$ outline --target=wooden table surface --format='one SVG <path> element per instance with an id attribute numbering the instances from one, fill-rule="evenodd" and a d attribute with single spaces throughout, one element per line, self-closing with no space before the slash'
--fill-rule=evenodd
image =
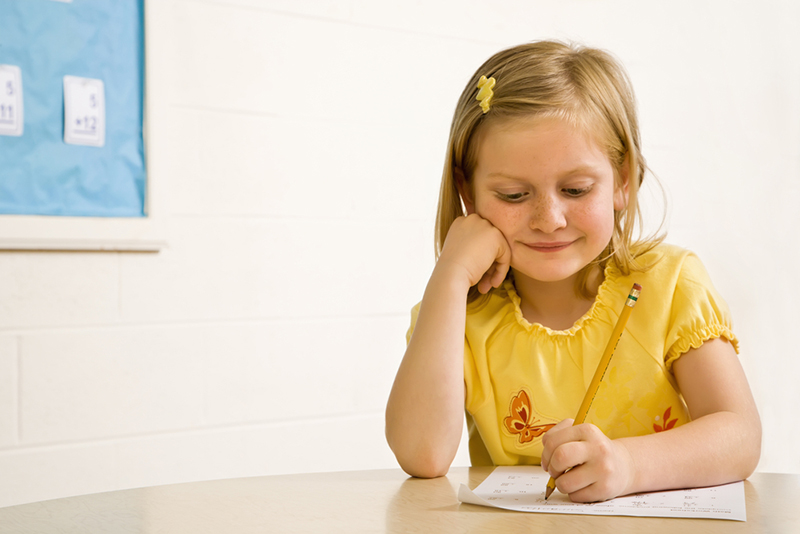
<path id="1" fill-rule="evenodd" d="M 491 468 L 452 468 L 447 477 L 427 480 L 409 478 L 399 469 L 271 476 L 189 483 L 103 493 L 0 508 L 0 533 L 70 534 L 179 533 L 204 534 L 286 533 L 435 532 L 562 533 L 566 532 L 623 534 L 628 533 L 800 533 L 800 475 L 755 473 L 745 484 L 748 521 L 738 522 L 725 520 L 586 516 L 514 512 L 458 503 L 457 488 L 463 482 L 473 489 L 491 472 Z"/>

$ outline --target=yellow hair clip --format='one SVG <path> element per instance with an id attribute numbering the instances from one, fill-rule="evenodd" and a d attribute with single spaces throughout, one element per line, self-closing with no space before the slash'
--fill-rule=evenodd
<path id="1" fill-rule="evenodd" d="M 484 114 L 488 112 L 490 108 L 492 97 L 493 99 L 493 88 L 495 85 L 496 81 L 493 77 L 487 78 L 482 75 L 476 87 L 480 89 L 475 99 L 480 101 L 480 105 Z"/>

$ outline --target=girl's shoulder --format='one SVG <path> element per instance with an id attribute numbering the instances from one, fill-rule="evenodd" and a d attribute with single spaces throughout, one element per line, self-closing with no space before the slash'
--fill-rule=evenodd
<path id="1" fill-rule="evenodd" d="M 620 273 L 613 265 L 606 270 L 607 278 L 615 302 L 625 298 L 623 293 L 630 289 L 634 282 L 642 286 L 642 296 L 641 301 L 668 311 L 674 308 L 695 308 L 705 315 L 707 310 L 727 310 L 724 300 L 717 291 L 705 267 L 697 255 L 690 250 L 670 244 L 659 244 L 636 257 L 638 268 L 627 275 Z"/>
<path id="2" fill-rule="evenodd" d="M 660 278 L 665 276 L 670 278 L 678 274 L 689 275 L 699 271 L 705 273 L 702 263 L 695 253 L 682 247 L 666 243 L 661 243 L 655 246 L 645 248 L 634 256 L 636 264 L 631 276 L 644 276 L 648 278 Z M 619 277 L 620 273 L 612 265 L 609 275 Z"/>
<path id="3" fill-rule="evenodd" d="M 691 253 L 688 249 L 672 244 L 662 242 L 652 246 L 634 246 L 634 256 L 637 262 L 645 264 L 656 262 L 662 259 L 675 259 L 683 257 Z"/>
<path id="4" fill-rule="evenodd" d="M 597 297 L 612 307 L 624 301 L 633 284 L 639 284 L 642 288 L 643 299 L 650 302 L 657 301 L 662 307 L 664 302 L 674 302 L 676 295 L 691 295 L 695 298 L 721 300 L 715 289 L 705 268 L 698 256 L 690 250 L 674 245 L 662 243 L 646 250 L 635 256 L 636 262 L 635 269 L 625 275 L 616 266 L 610 263 L 606 268 L 604 282 Z"/>

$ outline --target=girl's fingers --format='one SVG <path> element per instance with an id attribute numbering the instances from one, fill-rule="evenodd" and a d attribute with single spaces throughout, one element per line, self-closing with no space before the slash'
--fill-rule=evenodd
<path id="1" fill-rule="evenodd" d="M 590 502 L 598 500 L 596 496 L 597 484 L 596 478 L 591 471 L 578 466 L 557 477 L 556 482 L 556 486 L 559 491 L 569 496 L 573 502 Z"/>
<path id="2" fill-rule="evenodd" d="M 556 426 L 551 429 L 547 434 L 556 433 L 567 428 L 572 427 L 574 423 L 574 419 L 568 418 L 569 419 L 564 419 L 557 423 Z"/>
<path id="3" fill-rule="evenodd" d="M 457 264 L 463 267 L 471 285 L 477 285 L 480 293 L 486 293 L 493 287 L 498 287 L 505 278 L 510 260 L 510 251 L 508 243 L 502 233 L 487 220 L 476 214 L 472 214 L 466 217 L 459 217 L 453 223 L 447 235 L 438 264 Z"/>
<path id="4" fill-rule="evenodd" d="M 496 268 L 494 263 L 482 276 L 477 285 L 478 289 L 481 294 L 486 294 L 493 286 L 493 278 L 495 275 Z"/>
<path id="5" fill-rule="evenodd" d="M 510 266 L 511 256 L 511 249 L 505 237 L 498 231 L 500 241 L 498 253 L 494 264 L 495 268 L 494 287 L 499 287 L 507 275 Z"/>
<path id="6" fill-rule="evenodd" d="M 459 217 L 453 222 L 445 240 L 442 252 L 439 258 L 439 264 L 457 264 L 463 267 L 471 285 L 476 285 L 480 293 L 486 294 L 493 288 L 500 287 L 507 275 L 510 268 L 511 254 L 511 248 L 504 235 L 487 220 L 476 214 L 472 214 L 465 217 Z"/>
<path id="7" fill-rule="evenodd" d="M 570 441 L 576 441 L 578 438 L 573 431 L 565 432 L 573 428 L 574 419 L 564 419 L 551 429 L 544 434 L 543 439 L 543 451 L 541 461 L 542 468 L 549 472 L 551 457 L 554 451 L 560 446 Z"/>
<path id="8" fill-rule="evenodd" d="M 625 493 L 629 487 L 634 468 L 629 453 L 623 443 L 610 440 L 597 426 L 590 424 L 583 424 L 567 428 L 555 427 L 545 434 L 546 440 L 543 450 L 543 466 L 556 480 L 556 487 L 563 493 L 568 494 L 573 502 L 590 502 L 606 500 Z"/>
<path id="9" fill-rule="evenodd" d="M 496 288 L 500 286 L 506 278 L 509 268 L 509 264 L 501 264 L 495 263 L 493 267 L 493 273 L 491 277 L 491 285 Z"/>
<path id="10" fill-rule="evenodd" d="M 478 291 L 482 294 L 486 294 L 492 287 L 491 274 L 487 271 L 482 277 L 478 284 L 477 283 Z"/>
<path id="11" fill-rule="evenodd" d="M 478 286 L 479 292 L 485 294 L 492 288 L 496 288 L 500 287 L 505 279 L 510 268 L 510 249 L 503 235 L 498 231 L 500 241 L 498 244 L 498 254 L 490 268 L 484 274 Z"/>
<path id="12" fill-rule="evenodd" d="M 597 483 L 592 483 L 566 494 L 568 494 L 571 501 L 577 503 L 590 503 L 601 502 L 614 497 L 608 497 L 603 494 L 601 485 Z M 559 491 L 563 492 L 557 483 L 556 485 Z"/>
<path id="13" fill-rule="evenodd" d="M 480 293 L 484 294 L 493 288 L 500 287 L 505 279 L 508 271 L 508 265 L 505 266 L 495 263 L 490 268 L 482 277 L 478 285 L 478 289 Z"/>
<path id="14" fill-rule="evenodd" d="M 570 441 L 556 448 L 552 455 L 548 464 L 548 473 L 553 477 L 557 479 L 564 475 L 569 470 L 585 463 L 588 459 L 588 453 L 586 443 L 578 441 Z"/>
<path id="15" fill-rule="evenodd" d="M 496 261 L 499 265 L 504 266 L 507 270 L 510 264 L 511 258 L 511 248 L 508 242 L 503 234 L 498 230 L 498 234 L 500 235 L 501 243 L 499 253 L 497 256 Z"/>

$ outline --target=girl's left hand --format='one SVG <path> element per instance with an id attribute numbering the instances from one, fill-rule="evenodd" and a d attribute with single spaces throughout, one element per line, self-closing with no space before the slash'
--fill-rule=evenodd
<path id="1" fill-rule="evenodd" d="M 573 427 L 573 419 L 565 419 L 548 431 L 543 438 L 542 467 L 556 479 L 556 486 L 559 491 L 568 495 L 573 502 L 594 502 L 603 501 L 629 493 L 628 488 L 632 485 L 635 469 L 632 457 L 623 443 L 606 437 L 599 428 L 591 424 L 581 424 Z"/>

